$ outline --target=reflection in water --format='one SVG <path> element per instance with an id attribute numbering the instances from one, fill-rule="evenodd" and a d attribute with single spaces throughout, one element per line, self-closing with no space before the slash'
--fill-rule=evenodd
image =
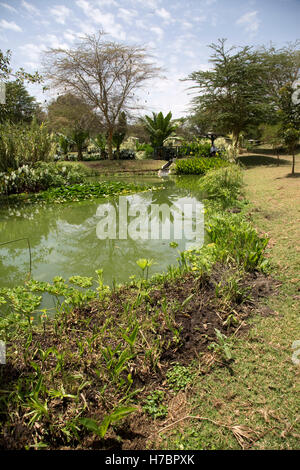
<path id="1" fill-rule="evenodd" d="M 124 282 L 133 274 L 140 275 L 140 270 L 136 264 L 137 258 L 150 258 L 156 262 L 151 269 L 151 273 L 165 270 L 169 265 L 176 262 L 177 250 L 168 246 L 173 236 L 168 240 L 134 239 L 99 239 L 96 232 L 99 221 L 99 206 L 104 203 L 107 209 L 114 208 L 118 211 L 118 197 L 102 200 L 47 206 L 39 206 L 33 205 L 9 209 L 5 208 L 0 209 L 0 243 L 23 237 L 29 237 L 32 254 L 32 278 L 39 280 L 51 281 L 55 275 L 60 275 L 66 278 L 76 274 L 84 276 L 93 276 L 96 269 L 102 268 L 104 272 L 104 281 L 110 285 L 113 281 Z M 200 195 L 194 192 L 191 178 L 170 179 L 163 181 L 162 189 L 127 196 L 131 208 L 135 206 L 148 208 L 153 204 L 181 205 L 187 202 L 195 202 L 200 200 Z M 29 268 L 29 254 L 26 240 L 0 247 L 0 287 L 10 287 L 23 282 L 27 275 Z M 179 250 L 185 249 L 186 239 L 176 240 Z M 166 215 L 160 213 L 156 215 L 162 223 Z M 151 177 L 151 184 L 162 181 Z M 132 220 L 128 217 L 128 223 Z"/>

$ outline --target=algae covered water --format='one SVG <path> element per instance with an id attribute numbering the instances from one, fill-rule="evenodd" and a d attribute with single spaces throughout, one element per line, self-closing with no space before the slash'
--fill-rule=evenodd
<path id="1" fill-rule="evenodd" d="M 187 177 L 161 179 L 157 177 L 134 178 L 135 182 L 149 183 L 157 189 L 125 196 L 129 207 L 141 209 L 134 224 L 143 232 L 143 236 L 136 239 L 130 236 L 120 239 L 119 235 L 121 223 L 129 227 L 133 220 L 130 209 L 126 215 L 127 219 L 120 222 L 119 206 L 120 200 L 118 196 L 96 200 L 46 205 L 33 204 L 14 207 L 0 207 L 0 243 L 13 242 L 0 247 L 0 287 L 12 287 L 23 283 L 28 277 L 30 269 L 30 258 L 27 240 L 13 241 L 22 238 L 28 238 L 31 250 L 31 277 L 40 281 L 52 281 L 53 277 L 59 275 L 66 279 L 73 275 L 94 276 L 97 269 L 103 269 L 104 282 L 108 284 L 126 282 L 131 275 L 141 276 L 141 270 L 135 262 L 140 258 L 152 259 L 154 263 L 150 270 L 150 274 L 165 271 L 170 264 L 176 264 L 179 250 L 185 250 L 189 241 L 188 237 L 168 213 L 167 207 L 181 207 L 185 204 L 198 204 L 201 199 L 195 188 L 195 178 Z M 171 229 L 170 237 L 151 239 L 149 217 L 149 208 L 156 205 L 165 209 L 156 214 L 156 222 L 163 223 L 171 222 L 177 229 L 177 236 L 181 231 L 182 239 L 176 238 L 176 234 Z M 115 225 L 116 237 L 101 239 L 104 216 Z M 194 214 L 189 214 L 190 219 L 195 226 Z M 178 244 L 175 249 L 172 241 Z M 125 178 L 128 182 L 133 179 Z"/>

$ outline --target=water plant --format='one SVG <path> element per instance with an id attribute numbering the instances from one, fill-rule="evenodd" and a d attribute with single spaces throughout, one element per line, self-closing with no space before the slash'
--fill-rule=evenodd
<path id="1" fill-rule="evenodd" d="M 141 258 L 137 260 L 136 263 L 141 269 L 143 274 L 143 278 L 145 278 L 145 269 L 146 271 L 146 280 L 148 280 L 149 274 L 149 268 L 154 264 L 154 260 L 152 259 Z"/>
<path id="2" fill-rule="evenodd" d="M 225 160 L 219 157 L 199 158 L 194 157 L 187 159 L 185 158 L 176 160 L 175 169 L 175 173 L 179 175 L 180 174 L 185 174 L 204 175 L 208 170 L 215 169 L 228 166 L 230 164 Z"/>

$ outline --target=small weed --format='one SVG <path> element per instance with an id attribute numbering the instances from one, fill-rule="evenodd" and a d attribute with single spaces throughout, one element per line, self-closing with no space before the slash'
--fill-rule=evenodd
<path id="1" fill-rule="evenodd" d="M 165 392 L 161 391 L 157 390 L 150 393 L 147 397 L 143 406 L 143 410 L 147 413 L 153 418 L 155 419 L 160 418 L 165 418 L 167 414 L 168 410 L 167 406 L 163 405 L 164 393 Z"/>
<path id="2" fill-rule="evenodd" d="M 215 352 L 220 354 L 222 358 L 226 361 L 232 361 L 233 359 L 233 354 L 231 348 L 231 339 L 227 337 L 227 336 L 223 334 L 217 329 L 215 329 L 216 339 L 217 337 L 217 342 L 214 342 L 210 344 L 208 348 L 211 349 Z"/>
<path id="3" fill-rule="evenodd" d="M 172 390 L 177 391 L 184 390 L 188 384 L 192 382 L 194 375 L 192 372 L 190 367 L 183 366 L 179 364 L 175 364 L 167 373 L 166 375 L 167 379 L 167 382 L 169 386 Z"/>

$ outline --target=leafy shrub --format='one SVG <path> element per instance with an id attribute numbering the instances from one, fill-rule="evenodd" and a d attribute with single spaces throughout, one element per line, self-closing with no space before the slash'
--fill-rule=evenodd
<path id="1" fill-rule="evenodd" d="M 157 390 L 152 392 L 147 396 L 143 409 L 144 411 L 154 418 L 162 418 L 166 417 L 168 409 L 166 405 L 163 405 L 164 393 L 165 392 Z"/>
<path id="2" fill-rule="evenodd" d="M 223 208 L 228 207 L 234 204 L 241 192 L 243 185 L 243 181 L 242 172 L 239 166 L 235 165 L 231 165 L 226 167 L 215 170 L 208 171 L 199 182 L 199 189 L 206 193 L 210 197 L 218 198 L 218 200 L 221 204 Z"/>
<path id="3" fill-rule="evenodd" d="M 230 165 L 227 161 L 217 157 L 212 157 L 208 158 L 200 158 L 180 159 L 176 161 L 175 172 L 177 174 L 190 174 L 201 175 L 205 174 L 208 170 L 221 168 Z"/>
<path id="4" fill-rule="evenodd" d="M 184 142 L 181 148 L 181 153 L 182 155 L 198 157 L 198 158 L 203 157 L 209 157 L 210 155 L 211 142 L 209 140 L 203 139 L 195 139 L 191 142 Z"/>
<path id="5" fill-rule="evenodd" d="M 135 152 L 132 150 L 126 149 L 124 149 L 119 152 L 119 156 L 116 150 L 113 152 L 114 158 L 118 158 L 122 160 L 132 160 L 136 158 Z"/>
<path id="6" fill-rule="evenodd" d="M 153 157 L 154 149 L 151 144 L 147 143 L 140 144 L 137 140 L 135 143 L 136 151 L 139 152 L 143 152 L 140 156 L 144 159 L 151 158 Z"/>
<path id="7" fill-rule="evenodd" d="M 24 192 L 36 192 L 47 189 L 50 187 L 54 187 L 73 184 L 83 182 L 86 172 L 81 165 L 68 165 L 40 162 L 32 166 L 24 165 L 15 170 L 5 173 L 0 173 L 0 194 L 16 194 Z"/>
<path id="8" fill-rule="evenodd" d="M 177 363 L 173 367 L 173 368 L 168 371 L 166 375 L 168 385 L 175 391 L 177 391 L 184 390 L 189 383 L 193 380 L 194 376 L 192 372 L 190 367 L 183 366 Z"/>
<path id="9" fill-rule="evenodd" d="M 210 216 L 209 221 L 206 227 L 206 231 L 215 245 L 218 253 L 218 260 L 228 262 L 233 261 L 241 266 L 247 271 L 253 271 L 256 269 L 263 269 L 268 262 L 264 257 L 264 251 L 268 243 L 268 238 L 259 236 L 255 229 L 238 214 L 228 214 L 217 214 Z"/>
<path id="10" fill-rule="evenodd" d="M 5 123 L 0 126 L 0 171 L 5 172 L 9 170 L 15 170 L 24 165 L 29 165 L 37 162 L 38 161 L 49 161 L 53 160 L 56 148 L 56 143 L 54 137 L 48 133 L 47 127 L 43 124 L 39 125 L 34 119 L 30 125 Z"/>

